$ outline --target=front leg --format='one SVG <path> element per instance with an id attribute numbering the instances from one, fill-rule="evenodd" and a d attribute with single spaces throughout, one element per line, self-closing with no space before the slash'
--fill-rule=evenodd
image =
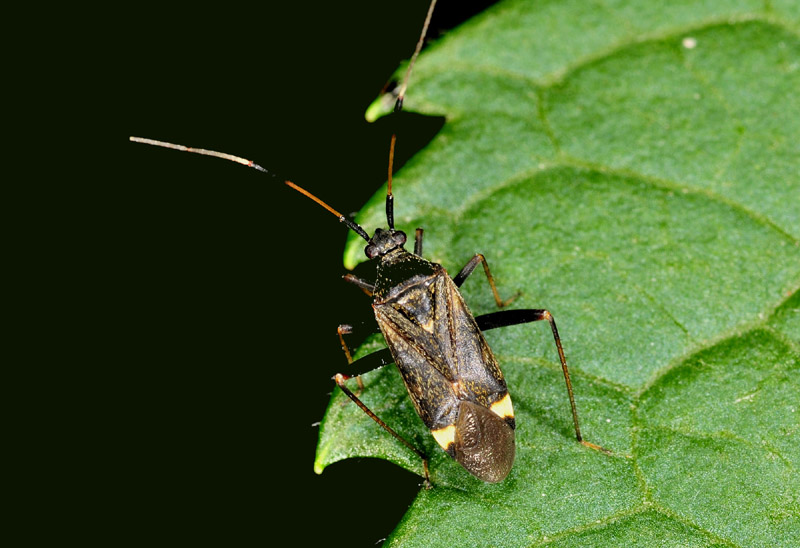
<path id="1" fill-rule="evenodd" d="M 340 324 L 337 329 L 337 331 L 340 343 L 349 365 L 352 365 L 353 361 L 352 354 L 344 339 L 344 335 L 353 333 L 352 325 L 346 324 Z M 358 390 L 356 394 L 360 395 L 364 388 L 364 385 L 360 375 L 355 377 L 358 384 Z"/>
<path id="2" fill-rule="evenodd" d="M 422 228 L 416 228 L 415 237 L 414 254 L 421 257 L 422 256 L 423 230 Z"/>
<path id="3" fill-rule="evenodd" d="M 345 340 L 345 335 L 351 335 L 354 331 L 353 325 L 348 324 L 340 324 L 337 329 L 337 332 L 340 343 L 348 363 L 351 367 L 355 363 L 353 359 L 351 350 Z M 363 382 L 360 376 L 360 373 L 355 373 L 354 378 L 358 381 L 359 388 L 356 394 L 360 395 L 364 388 Z M 381 357 L 381 365 L 392 362 L 390 361 L 392 360 L 386 361 L 385 357 Z M 358 363 L 373 363 L 363 359 L 358 359 Z M 364 323 L 360 325 L 362 331 L 366 324 Z M 372 333 L 376 330 L 372 328 L 368 333 Z M 371 369 L 378 367 L 378 365 L 371 367 Z M 384 356 L 380 352 L 377 354 Z"/>
<path id="4" fill-rule="evenodd" d="M 351 283 L 361 288 L 364 293 L 371 297 L 374 295 L 375 285 L 368 282 L 350 273 L 349 273 L 342 276 L 343 280 L 349 283 Z"/>
<path id="5" fill-rule="evenodd" d="M 494 279 L 491 273 L 487 262 L 483 254 L 478 253 L 469 261 L 453 279 L 457 287 L 461 286 L 468 276 L 472 273 L 479 263 L 483 264 L 484 271 L 488 280 L 495 300 L 498 308 L 502 308 L 508 305 L 519 296 L 519 292 L 505 301 L 501 299 L 495 284 Z"/>

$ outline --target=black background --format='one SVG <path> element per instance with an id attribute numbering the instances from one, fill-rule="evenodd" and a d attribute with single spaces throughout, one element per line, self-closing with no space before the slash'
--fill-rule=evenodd
<path id="1" fill-rule="evenodd" d="M 427 9 L 427 0 L 380 2 L 357 1 L 282 5 L 230 2 L 205 8 L 197 4 L 161 6 L 133 5 L 125 16 L 131 32 L 121 63 L 125 74 L 124 94 L 118 107 L 125 125 L 118 138 L 125 159 L 116 172 L 108 206 L 122 232 L 108 246 L 114 277 L 108 303 L 122 316 L 109 365 L 119 375 L 109 390 L 123 402 L 126 417 L 113 425 L 120 440 L 110 489 L 125 502 L 120 537 L 132 535 L 163 540 L 261 544 L 278 537 L 303 546 L 325 543 L 371 546 L 390 533 L 416 494 L 421 479 L 388 463 L 369 459 L 336 463 L 317 476 L 312 469 L 320 421 L 333 386 L 332 375 L 347 368 L 335 331 L 338 324 L 370 319 L 370 298 L 343 281 L 342 251 L 347 229 L 321 208 L 273 179 L 235 164 L 126 142 L 131 134 L 242 155 L 312 191 L 346 214 L 357 211 L 386 178 L 389 135 L 398 131 L 398 166 L 433 137 L 443 121 L 404 113 L 369 125 L 362 116 L 402 60 L 411 56 Z M 441 0 L 429 36 L 435 37 L 492 3 Z"/>

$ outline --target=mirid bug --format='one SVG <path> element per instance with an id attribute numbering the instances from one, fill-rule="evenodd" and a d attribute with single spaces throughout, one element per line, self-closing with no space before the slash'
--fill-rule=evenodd
<path id="1" fill-rule="evenodd" d="M 395 136 L 390 145 L 389 174 L 386 199 L 386 229 L 379 229 L 371 236 L 361 227 L 314 195 L 290 181 L 284 183 L 321 205 L 367 242 L 365 253 L 368 258 L 377 262 L 377 278 L 373 283 L 347 274 L 345 280 L 358 286 L 372 296 L 375 318 L 388 346 L 387 350 L 370 355 L 358 362 L 358 367 L 393 362 L 398 368 L 417 412 L 439 445 L 471 474 L 486 482 L 499 482 L 506 478 L 512 467 L 515 455 L 515 421 L 512 403 L 502 372 L 482 333 L 487 329 L 544 320 L 550 324 L 565 379 L 577 439 L 587 447 L 603 449 L 582 439 L 566 360 L 553 316 L 545 309 L 504 310 L 476 317 L 471 313 L 458 289 L 479 264 L 484 270 L 499 309 L 510 303 L 500 298 L 487 262 L 482 254 L 477 254 L 452 278 L 442 266 L 422 257 L 423 231 L 416 229 L 413 253 L 405 249 L 407 235 L 394 227 L 394 197 L 392 193 L 392 176 Z M 344 393 L 381 427 L 411 449 L 422 459 L 426 483 L 430 485 L 427 456 L 373 413 L 347 385 L 348 375 L 338 373 L 334 379 Z M 267 173 L 266 169 L 248 160 L 228 154 L 146 139 L 131 137 L 132 141 L 227 159 Z M 436 0 L 432 0 L 420 38 L 396 98 L 395 111 L 401 110 L 413 64 L 421 48 Z M 350 331 L 349 326 L 340 326 L 340 336 Z"/>

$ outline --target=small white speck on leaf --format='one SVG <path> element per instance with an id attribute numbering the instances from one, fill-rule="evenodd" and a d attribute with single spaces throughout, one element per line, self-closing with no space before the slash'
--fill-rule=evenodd
<path id="1" fill-rule="evenodd" d="M 694 49 L 697 45 L 697 41 L 695 38 L 691 37 L 687 37 L 683 38 L 682 43 L 683 47 L 687 49 Z"/>

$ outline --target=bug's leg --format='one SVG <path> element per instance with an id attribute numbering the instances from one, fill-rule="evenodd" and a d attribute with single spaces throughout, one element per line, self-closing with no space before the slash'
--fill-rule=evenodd
<path id="1" fill-rule="evenodd" d="M 386 365 L 394 363 L 394 361 L 388 348 L 384 348 L 384 349 L 373 352 L 352 362 L 353 372 L 351 376 L 346 378 L 351 378 L 362 375 L 369 372 L 382 367 Z"/>
<path id="2" fill-rule="evenodd" d="M 567 388 L 577 440 L 587 447 L 609 454 L 613 454 L 608 450 L 583 439 L 580 428 L 577 410 L 565 355 L 555 321 L 551 313 L 543 309 L 520 309 L 516 310 L 501 311 L 476 317 L 479 328 L 483 331 L 490 329 L 544 320 L 549 322 L 554 338 Z"/>
<path id="3" fill-rule="evenodd" d="M 371 297 L 373 295 L 375 287 L 374 285 L 352 274 L 348 273 L 341 277 L 347 282 L 351 283 L 361 288 L 364 293 Z"/>
<path id="4" fill-rule="evenodd" d="M 429 489 L 432 485 L 430 480 L 427 456 L 402 436 L 390 427 L 363 403 L 356 394 L 351 391 L 346 385 L 346 381 L 351 378 L 342 374 L 338 374 L 333 378 L 339 387 L 360 409 L 385 430 L 411 450 L 422 460 L 424 473 L 425 487 Z M 373 359 L 383 362 L 387 355 L 391 362 L 391 356 L 387 350 L 376 352 L 365 357 L 354 363 L 359 363 L 363 360 Z"/>
<path id="5" fill-rule="evenodd" d="M 352 365 L 353 361 L 352 355 L 350 350 L 344 339 L 344 335 L 353 333 L 353 327 L 348 324 L 342 324 L 338 326 L 337 331 L 342 350 L 344 352 L 349 365 Z M 360 395 L 364 388 L 364 385 L 360 375 L 355 377 L 358 384 L 358 390 L 355 394 Z"/>
<path id="6" fill-rule="evenodd" d="M 518 297 L 519 293 L 514 295 L 505 301 L 501 299 L 497 289 L 492 275 L 487 262 L 483 254 L 478 253 L 469 261 L 453 279 L 457 287 L 461 286 L 468 276 L 472 273 L 479 263 L 483 264 L 483 268 L 490 285 L 492 292 L 498 308 L 505 307 Z"/>
<path id="7" fill-rule="evenodd" d="M 353 365 L 354 361 L 349 347 L 345 341 L 344 335 L 352 334 L 354 330 L 353 326 L 349 324 L 342 324 L 337 327 L 337 332 L 341 346 L 349 365 Z M 361 379 L 360 374 L 352 376 L 357 380 L 359 388 L 356 394 L 360 395 L 364 388 L 363 380 Z M 383 360 L 384 362 L 365 371 L 368 371 L 386 363 L 391 363 L 390 358 L 389 361 Z M 366 358 L 362 358 L 363 361 Z"/>
<path id="8" fill-rule="evenodd" d="M 415 232 L 415 237 L 414 254 L 421 257 L 422 256 L 423 234 L 423 228 L 417 228 Z"/>

